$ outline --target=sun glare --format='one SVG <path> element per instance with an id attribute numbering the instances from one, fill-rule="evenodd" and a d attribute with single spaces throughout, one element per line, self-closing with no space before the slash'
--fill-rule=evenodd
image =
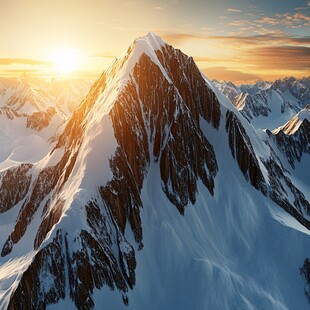
<path id="1" fill-rule="evenodd" d="M 79 63 L 79 57 L 80 59 L 78 52 L 72 49 L 61 49 L 54 52 L 53 57 L 52 56 L 54 67 L 58 74 L 60 74 L 65 75 L 74 73 L 78 69 Z"/>

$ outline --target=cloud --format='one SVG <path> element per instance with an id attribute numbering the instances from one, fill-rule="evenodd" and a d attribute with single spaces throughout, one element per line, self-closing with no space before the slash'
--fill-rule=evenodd
<path id="1" fill-rule="evenodd" d="M 268 32 L 270 33 L 279 32 L 281 26 L 292 29 L 296 29 L 309 28 L 310 24 L 310 15 L 298 11 L 291 13 L 277 13 L 268 16 L 264 14 L 258 14 L 248 13 L 244 15 L 245 18 L 241 20 L 231 20 L 224 25 L 232 27 L 231 26 L 240 28 L 242 27 L 245 34 L 250 32 L 250 29 L 256 28 L 256 32 L 259 33 L 261 32 L 261 28 L 264 28 L 266 33 Z M 247 27 L 248 29 L 244 28 Z"/>
<path id="2" fill-rule="evenodd" d="M 50 66 L 51 64 L 51 62 L 46 61 L 42 61 L 30 59 L 20 58 L 0 58 L 0 65 L 7 65 L 20 64 L 36 66 L 37 65 L 45 65 Z"/>
<path id="3" fill-rule="evenodd" d="M 256 20 L 252 21 L 254 25 L 255 24 L 265 24 L 273 26 L 278 25 L 283 25 L 285 26 L 298 28 L 310 26 L 310 16 L 300 12 L 293 13 L 295 14 L 287 13 L 282 14 L 278 13 L 274 14 L 273 17 L 266 17 L 266 16 L 261 19 Z"/>
<path id="4" fill-rule="evenodd" d="M 155 6 L 154 9 L 157 10 L 163 10 L 163 7 L 159 6 Z"/>
<path id="5" fill-rule="evenodd" d="M 220 63 L 229 62 L 232 60 L 228 59 L 219 58 L 211 57 L 197 56 L 193 56 L 194 61 L 197 62 L 203 62 L 216 63 Z"/>
<path id="6" fill-rule="evenodd" d="M 306 71 L 310 70 L 310 47 L 294 46 L 269 46 L 267 47 L 259 47 L 252 50 L 246 53 L 241 57 L 241 61 L 249 63 L 257 68 L 263 69 L 276 70 L 283 70 Z"/>
<path id="7" fill-rule="evenodd" d="M 25 70 L 19 69 L 10 69 L 6 70 L 1 70 L 2 72 L 11 73 L 20 73 L 18 74 L 27 73 L 42 73 L 42 71 L 41 70 L 33 69 L 23 69 Z"/>
<path id="8" fill-rule="evenodd" d="M 116 58 L 115 56 L 110 54 L 111 53 L 107 53 L 101 52 L 103 53 L 96 53 L 91 55 L 92 57 L 105 58 Z"/>
<path id="9" fill-rule="evenodd" d="M 236 21 L 229 22 L 228 25 L 231 26 L 243 27 L 247 25 L 248 23 L 248 21 L 246 20 L 234 20 Z"/>
<path id="10" fill-rule="evenodd" d="M 266 17 L 261 18 L 263 19 L 257 20 L 256 21 L 257 23 L 262 24 L 268 24 L 273 26 L 276 25 L 277 25 L 281 22 L 277 19 L 273 18 L 265 16 Z"/>
<path id="11" fill-rule="evenodd" d="M 178 45 L 178 44 L 192 40 L 204 40 L 208 38 L 208 36 L 204 35 L 195 34 L 179 33 L 175 33 L 167 32 L 157 31 L 161 36 L 164 40 L 173 45 Z"/>
<path id="12" fill-rule="evenodd" d="M 293 9 L 296 11 L 298 11 L 307 9 L 307 7 L 297 7 Z"/>
<path id="13" fill-rule="evenodd" d="M 267 79 L 279 78 L 288 75 L 294 75 L 296 76 L 307 75 L 310 69 L 310 36 L 298 37 L 291 36 L 283 32 L 279 31 L 275 33 L 260 34 L 249 36 L 245 36 L 236 34 L 219 36 L 213 36 L 200 34 L 174 33 L 162 33 L 163 38 L 169 43 L 176 46 L 191 42 L 197 41 L 198 44 L 214 46 L 219 50 L 218 57 L 215 53 L 203 55 L 198 55 L 193 57 L 201 69 L 211 78 L 231 80 L 238 83 L 256 80 L 260 78 Z M 205 68 L 206 64 L 210 65 L 210 68 Z M 264 31 L 263 26 L 260 31 Z"/>
<path id="14" fill-rule="evenodd" d="M 238 13 L 243 11 L 242 10 L 233 8 L 229 8 L 225 11 L 230 12 Z"/>
<path id="15" fill-rule="evenodd" d="M 254 81 L 261 79 L 261 76 L 256 74 L 249 73 L 236 70 L 232 70 L 225 67 L 211 67 L 209 68 L 202 68 L 201 70 L 209 79 L 213 79 L 231 81 L 237 83 L 241 83 L 245 82 Z"/>
<path id="16" fill-rule="evenodd" d="M 243 47 L 256 46 L 276 44 L 281 45 L 300 45 L 302 46 L 310 44 L 310 36 L 304 36 L 300 37 L 292 36 L 280 31 L 272 33 L 269 31 L 266 33 L 254 35 L 230 35 L 216 36 L 201 34 L 175 33 L 158 31 L 164 40 L 173 45 L 178 45 L 194 40 L 216 41 L 218 43 L 223 45 L 230 44 L 230 47 L 235 46 L 239 48 Z M 263 33 L 265 28 L 260 28 Z"/>

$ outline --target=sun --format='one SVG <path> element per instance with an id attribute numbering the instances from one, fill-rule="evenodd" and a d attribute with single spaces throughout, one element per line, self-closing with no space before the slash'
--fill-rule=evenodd
<path id="1" fill-rule="evenodd" d="M 70 49 L 60 49 L 55 51 L 52 57 L 54 67 L 57 73 L 63 75 L 68 75 L 73 73 L 78 70 L 79 62 L 79 54 L 76 50 Z"/>

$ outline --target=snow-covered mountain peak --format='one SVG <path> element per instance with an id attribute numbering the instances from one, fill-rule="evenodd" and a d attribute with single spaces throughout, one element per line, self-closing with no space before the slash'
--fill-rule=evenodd
<path id="1" fill-rule="evenodd" d="M 242 308 L 285 309 L 289 308 L 304 309 L 306 301 L 298 269 L 304 257 L 308 236 L 310 205 L 299 188 L 294 185 L 286 169 L 288 164 L 277 155 L 280 151 L 274 146 L 266 133 L 252 127 L 199 70 L 192 58 L 162 41 L 157 35 L 151 33 L 135 40 L 123 56 L 115 60 L 108 70 L 99 78 L 63 128 L 53 149 L 39 162 L 24 164 L 0 173 L 0 225 L 0 308 L 16 309 L 27 308 L 30 300 L 32 308 L 60 308 L 97 309 L 106 308 L 121 309 L 128 305 L 132 309 L 163 309 L 167 308 L 188 309 L 221 309 Z M 292 243 L 295 251 L 292 259 L 280 260 L 292 253 Z M 261 97 L 262 106 L 273 93 Z M 23 266 L 21 271 L 15 267 L 22 260 Z M 224 300 L 215 292 L 223 290 Z"/>
<path id="2" fill-rule="evenodd" d="M 138 38 L 137 40 L 143 40 L 148 41 L 148 45 L 149 43 L 153 48 L 155 50 L 161 49 L 162 46 L 166 45 L 166 43 L 160 36 L 155 33 L 151 31 L 149 31 L 146 36 Z"/>
<path id="3" fill-rule="evenodd" d="M 309 103 L 306 107 L 297 114 L 299 120 L 304 121 L 302 120 L 308 119 L 306 120 L 310 121 L 310 105 Z"/>
<path id="4" fill-rule="evenodd" d="M 310 124 L 310 105 L 307 105 L 306 107 L 299 112 L 290 120 L 282 126 L 277 128 L 272 132 L 276 134 L 279 133 L 281 131 L 288 135 L 292 135 L 296 133 L 296 131 L 298 131 L 302 124 L 306 122 L 306 123 Z"/>
<path id="5" fill-rule="evenodd" d="M 169 84 L 172 83 L 166 71 L 158 57 L 157 52 L 167 45 L 160 37 L 152 32 L 150 32 L 145 36 L 137 38 L 123 54 L 119 59 L 116 59 L 106 71 L 101 78 L 105 86 L 104 90 L 98 98 L 98 104 L 103 107 L 104 113 L 108 113 L 113 106 L 115 100 L 122 91 L 132 77 L 134 68 L 139 62 L 143 55 L 147 56 L 151 62 L 157 66 Z"/>
<path id="6" fill-rule="evenodd" d="M 151 61 L 158 65 L 162 71 L 164 71 L 161 64 L 156 54 L 156 51 L 160 50 L 167 44 L 159 36 L 152 32 L 150 32 L 145 36 L 140 37 L 135 39 L 127 51 L 120 59 L 122 62 L 125 60 L 125 70 L 128 74 L 132 70 L 134 66 L 139 60 L 142 55 L 145 54 L 150 57 Z M 166 73 L 164 72 L 163 73 L 166 75 Z"/>

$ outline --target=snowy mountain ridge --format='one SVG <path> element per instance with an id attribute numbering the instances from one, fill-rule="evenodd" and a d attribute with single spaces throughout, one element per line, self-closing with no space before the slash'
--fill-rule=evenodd
<path id="1" fill-rule="evenodd" d="M 298 79 L 289 76 L 288 78 L 277 80 L 273 83 L 267 82 L 258 82 L 252 85 L 242 85 L 238 87 L 230 82 L 221 82 L 215 81 L 214 84 L 237 108 L 241 113 L 254 127 L 264 129 L 272 130 L 284 124 L 309 103 L 310 99 L 309 94 L 310 90 L 307 83 L 308 78 Z"/>
<path id="2" fill-rule="evenodd" d="M 247 308 L 270 308 L 275 309 L 304 308 L 308 305 L 304 290 L 304 281 L 298 272 L 309 253 L 309 178 L 294 178 L 292 167 L 283 156 L 283 149 L 277 146 L 275 134 L 255 129 L 198 69 L 192 58 L 162 41 L 157 35 L 150 33 L 145 37 L 137 39 L 120 59 L 116 60 L 97 81 L 40 160 L 9 165 L 1 171 L 0 196 L 0 243 L 2 247 L 0 262 L 0 307 L 9 309 L 24 308 L 53 308 L 66 307 L 70 309 L 117 308 L 150 309 L 199 309 L 209 307 L 216 309 Z M 292 159 L 296 169 L 308 163 L 307 151 L 302 149 L 299 157 Z M 10 184 L 17 184 L 19 189 L 13 192 Z"/>

